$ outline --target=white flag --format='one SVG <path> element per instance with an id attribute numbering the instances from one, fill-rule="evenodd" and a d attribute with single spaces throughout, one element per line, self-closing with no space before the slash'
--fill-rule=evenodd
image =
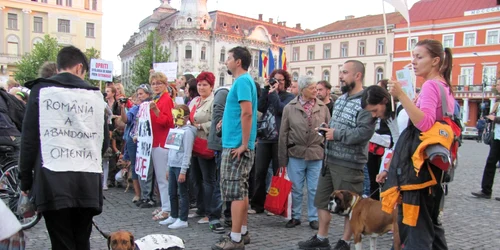
<path id="1" fill-rule="evenodd" d="M 405 18 L 408 23 L 410 22 L 410 19 L 409 12 L 407 4 L 405 0 L 383 0 L 390 4 Z"/>

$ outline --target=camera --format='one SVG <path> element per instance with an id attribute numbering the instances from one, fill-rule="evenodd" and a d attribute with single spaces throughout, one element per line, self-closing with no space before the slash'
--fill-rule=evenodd
<path id="1" fill-rule="evenodd" d="M 278 81 L 274 78 L 270 78 L 269 80 L 269 84 L 272 85 L 276 84 Z"/>
<path id="2" fill-rule="evenodd" d="M 326 131 L 318 129 L 318 135 L 324 137 L 326 136 Z M 323 123 L 322 123 L 319 128 L 328 128 L 327 124 Z"/>
<path id="3" fill-rule="evenodd" d="M 120 102 L 122 104 L 127 103 L 128 99 L 129 98 L 119 98 L 118 102 L 119 100 L 119 104 Z"/>

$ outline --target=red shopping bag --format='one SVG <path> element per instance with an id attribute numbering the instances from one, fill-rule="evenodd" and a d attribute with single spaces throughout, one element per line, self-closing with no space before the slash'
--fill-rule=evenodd
<path id="1" fill-rule="evenodd" d="M 281 167 L 279 171 L 278 176 L 273 176 L 272 179 L 270 188 L 268 193 L 266 199 L 264 206 L 265 210 L 277 215 L 282 215 L 283 213 L 287 213 L 288 202 L 292 203 L 291 202 L 291 198 L 288 197 L 291 193 L 292 186 L 292 182 L 287 179 L 286 172 L 286 167 Z"/>

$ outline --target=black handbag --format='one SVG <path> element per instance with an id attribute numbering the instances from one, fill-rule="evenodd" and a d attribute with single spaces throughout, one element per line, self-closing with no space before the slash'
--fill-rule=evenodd
<path id="1" fill-rule="evenodd" d="M 268 140 L 274 140 L 278 138 L 278 130 L 275 117 L 270 110 L 272 108 L 268 108 L 267 112 L 264 115 L 261 120 L 257 121 L 257 136 L 259 139 Z"/>

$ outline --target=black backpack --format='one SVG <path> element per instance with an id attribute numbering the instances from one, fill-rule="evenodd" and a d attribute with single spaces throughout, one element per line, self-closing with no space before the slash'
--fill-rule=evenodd
<path id="1" fill-rule="evenodd" d="M 15 125 L 17 129 L 21 132 L 22 128 L 22 125 L 26 108 L 24 103 L 16 98 L 15 96 L 10 94 L 6 92 L 6 90 L 0 88 L 0 95 L 3 99 L 5 102 L 7 106 L 7 113 L 10 118 Z"/>

